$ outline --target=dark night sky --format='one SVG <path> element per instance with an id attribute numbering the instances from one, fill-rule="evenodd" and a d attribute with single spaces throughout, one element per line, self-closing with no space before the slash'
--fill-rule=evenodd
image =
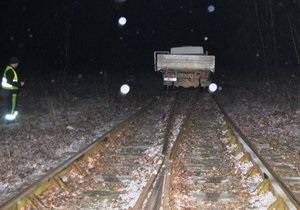
<path id="1" fill-rule="evenodd" d="M 266 65 L 271 67 L 275 64 L 296 66 L 298 62 L 297 55 L 300 50 L 300 0 L 252 0 L 246 1 L 234 0 L 133 0 L 62 0 L 40 1 L 19 0 L 1 1 L 1 33 L 0 37 L 1 49 L 1 66 L 5 65 L 10 56 L 17 55 L 29 69 L 62 69 L 66 64 L 66 49 L 68 49 L 69 68 L 80 69 L 90 65 L 97 68 L 134 68 L 138 69 L 143 68 L 153 70 L 153 50 L 167 50 L 172 46 L 193 45 L 203 45 L 209 53 L 216 55 L 217 66 L 234 69 L 248 68 L 259 69 Z M 121 15 L 127 18 L 127 24 L 121 28 L 118 24 L 118 19 Z M 212 5 L 216 8 L 214 12 L 208 12 L 208 5 Z M 206 42 L 203 37 L 209 37 Z"/>

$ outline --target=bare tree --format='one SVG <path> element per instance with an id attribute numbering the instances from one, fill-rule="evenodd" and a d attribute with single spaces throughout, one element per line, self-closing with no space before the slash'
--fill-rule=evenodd
<path id="1" fill-rule="evenodd" d="M 269 71 L 267 62 L 266 57 L 265 46 L 264 39 L 263 39 L 261 26 L 259 14 L 258 10 L 257 1 L 258 0 L 254 0 L 255 11 L 257 23 L 257 25 L 259 33 L 261 45 L 263 54 L 264 64 L 266 76 L 268 79 L 269 75 Z"/>
<path id="2" fill-rule="evenodd" d="M 282 6 L 284 10 L 288 20 L 290 30 L 291 38 L 293 43 L 296 59 L 297 57 L 297 62 L 299 66 L 300 64 L 300 60 L 298 51 L 297 46 L 297 44 L 295 38 L 295 32 L 296 30 L 294 25 L 292 21 L 289 13 L 283 3 Z"/>
<path id="3" fill-rule="evenodd" d="M 274 22 L 274 17 L 273 13 L 272 0 L 269 0 L 269 9 L 270 13 L 271 29 L 273 42 L 274 56 L 274 62 L 276 69 L 278 65 L 278 58 L 277 43 L 275 31 Z"/>

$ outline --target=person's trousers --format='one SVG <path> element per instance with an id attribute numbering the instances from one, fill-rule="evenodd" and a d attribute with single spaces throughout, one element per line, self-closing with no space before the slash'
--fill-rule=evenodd
<path id="1" fill-rule="evenodd" d="M 17 105 L 17 92 L 15 91 L 8 90 L 7 97 L 7 114 L 12 114 L 16 111 Z"/>

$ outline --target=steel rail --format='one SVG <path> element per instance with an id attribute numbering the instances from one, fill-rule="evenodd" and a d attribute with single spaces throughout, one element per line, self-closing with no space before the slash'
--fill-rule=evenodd
<path id="1" fill-rule="evenodd" d="M 191 111 L 194 104 L 195 96 L 198 93 L 196 89 L 192 94 L 191 99 L 190 97 L 189 105 L 187 108 L 188 112 L 187 112 L 182 124 L 182 126 L 174 142 L 173 146 L 164 152 L 163 166 L 158 176 L 157 175 L 158 179 L 155 185 L 152 194 L 148 202 L 149 203 L 147 207 L 146 205 L 146 209 L 157 210 L 161 209 L 161 207 L 164 209 L 169 209 L 168 204 L 169 206 L 169 192 L 170 184 L 169 173 L 172 169 L 172 162 L 174 158 L 174 156 L 177 152 L 179 146 L 178 146 L 182 139 L 182 137 L 188 124 L 191 115 Z M 175 111 L 176 111 L 177 100 L 175 100 L 175 104 L 171 123 L 174 122 Z M 169 143 L 169 137 L 168 135 L 166 141 L 168 145 Z"/>
<path id="2" fill-rule="evenodd" d="M 0 209 L 2 210 L 19 209 L 19 204 L 23 200 L 30 200 L 29 197 L 31 195 L 45 183 L 50 183 L 51 179 L 53 179 L 60 173 L 70 167 L 78 161 L 79 161 L 94 148 L 104 142 L 109 140 L 110 137 L 117 133 L 121 130 L 127 125 L 134 121 L 140 114 L 147 110 L 147 108 L 156 100 L 154 99 L 153 99 L 144 106 L 140 108 L 135 112 L 129 116 L 128 116 L 123 120 L 96 140 L 85 147 L 73 156 L 63 162 L 45 175 L 40 178 L 35 182 L 20 192 L 15 195 L 11 198 L 6 200 L 0 204 Z M 45 191 L 49 186 L 42 190 Z"/>
<path id="3" fill-rule="evenodd" d="M 238 141 L 242 144 L 244 148 L 250 155 L 252 159 L 260 168 L 263 173 L 267 176 L 271 183 L 275 192 L 276 193 L 283 199 L 286 204 L 291 210 L 294 209 L 300 209 L 300 204 L 296 197 L 295 196 L 290 190 L 288 187 L 282 180 L 273 170 L 269 164 L 262 158 L 254 147 L 249 140 L 238 127 L 227 113 L 222 106 L 214 96 L 212 96 L 213 99 L 224 116 L 226 121 L 237 137 Z"/>
<path id="4" fill-rule="evenodd" d="M 168 193 L 167 193 L 169 186 L 169 182 L 168 173 L 171 168 L 171 157 L 174 152 L 172 151 L 177 149 L 177 143 L 178 139 L 182 136 L 182 130 L 188 119 L 190 115 L 190 110 L 194 100 L 196 91 L 192 95 L 190 101 L 190 105 L 187 109 L 189 110 L 184 120 L 183 126 L 180 131 L 176 138 L 175 143 L 172 148 L 168 148 L 170 142 L 169 142 L 172 126 L 174 122 L 175 117 L 179 91 L 177 91 L 176 94 L 175 99 L 170 110 L 170 115 L 168 119 L 166 132 L 164 136 L 163 142 L 163 148 L 162 153 L 163 157 L 162 162 L 156 174 L 152 176 L 152 177 L 146 186 L 138 199 L 135 206 L 134 205 L 133 210 L 137 210 L 142 209 L 144 203 L 144 209 L 159 210 L 161 207 L 166 206 L 166 200 L 168 200 Z"/>
<path id="5" fill-rule="evenodd" d="M 175 97 L 170 110 L 170 114 L 168 117 L 166 129 L 163 140 L 163 146 L 162 153 L 163 157 L 162 162 L 157 169 L 157 173 L 153 174 L 147 184 L 144 188 L 138 199 L 136 203 L 132 209 L 135 210 L 140 210 L 147 199 L 148 198 L 148 194 L 156 188 L 154 185 L 157 180 L 160 179 L 159 177 L 163 176 L 164 172 L 163 164 L 164 165 L 166 161 L 166 154 L 169 142 L 170 131 L 172 126 L 172 122 L 174 121 L 175 109 L 177 101 L 178 93 L 176 90 Z M 153 193 L 151 193 L 149 201 L 145 204 L 147 209 L 153 209 L 152 205 Z M 155 196 L 155 200 L 157 200 L 157 196 Z M 156 189 L 157 192 L 160 189 Z"/>
<path id="6" fill-rule="evenodd" d="M 180 143 L 183 141 L 183 137 L 187 129 L 190 125 L 190 119 L 192 114 L 193 106 L 195 103 L 196 98 L 198 95 L 196 94 L 199 94 L 198 89 L 193 93 L 188 109 L 188 112 L 184 120 L 183 124 L 171 150 L 172 151 L 169 151 L 165 165 L 165 171 L 161 186 L 161 191 L 160 206 L 164 209 L 170 209 L 169 205 L 170 199 L 169 195 L 170 191 L 170 184 L 171 182 L 170 175 L 172 172 L 172 163 L 175 159 L 179 148 Z"/>

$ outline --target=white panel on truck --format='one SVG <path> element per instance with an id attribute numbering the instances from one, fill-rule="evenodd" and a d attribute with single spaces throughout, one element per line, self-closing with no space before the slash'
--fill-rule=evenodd
<path id="1" fill-rule="evenodd" d="M 167 70 L 169 69 L 181 71 L 189 71 L 208 70 L 214 73 L 215 67 L 215 56 L 201 55 L 187 55 L 167 54 L 158 54 L 157 57 L 157 70 Z"/>

